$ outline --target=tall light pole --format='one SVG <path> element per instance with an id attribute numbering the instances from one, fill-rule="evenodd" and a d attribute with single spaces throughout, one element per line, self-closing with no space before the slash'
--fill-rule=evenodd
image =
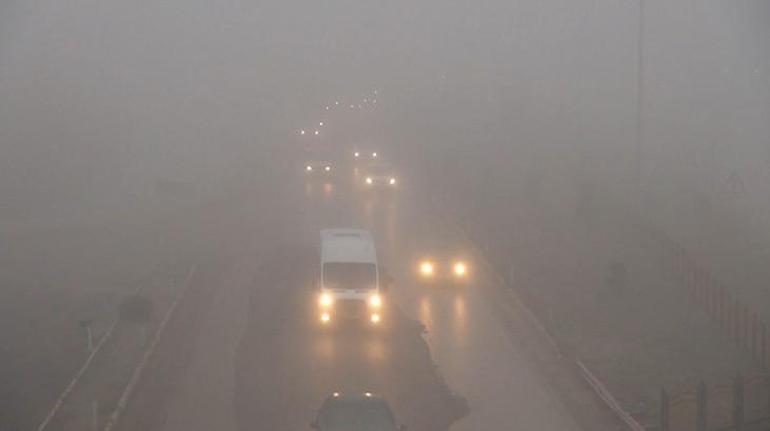
<path id="1" fill-rule="evenodd" d="M 638 204 L 642 204 L 641 200 L 643 192 L 644 152 L 644 78 L 644 36 L 645 0 L 637 0 L 639 5 L 638 12 L 637 58 L 637 82 L 636 97 L 637 101 L 636 112 L 636 124 L 634 164 L 634 185 Z"/>

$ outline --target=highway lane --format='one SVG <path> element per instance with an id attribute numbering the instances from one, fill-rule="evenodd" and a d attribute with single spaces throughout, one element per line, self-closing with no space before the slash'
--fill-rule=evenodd
<path id="1" fill-rule="evenodd" d="M 404 315 L 396 304 L 390 304 L 385 314 L 387 320 L 380 328 L 360 329 L 353 327 L 324 328 L 319 324 L 316 293 L 312 288 L 312 271 L 318 260 L 315 250 L 319 241 L 318 232 L 323 227 L 356 225 L 355 214 L 347 206 L 349 195 L 341 195 L 341 188 L 308 183 L 300 197 L 304 206 L 298 223 L 292 224 L 270 258 L 263 262 L 252 295 L 250 320 L 239 350 L 236 409 L 241 429 L 259 428 L 283 430 L 306 429 L 324 398 L 334 392 L 373 392 L 390 400 L 400 420 L 416 430 L 446 430 L 448 425 L 464 413 L 464 402 L 452 395 L 436 371 L 427 346 L 422 337 L 422 325 Z"/>
<path id="2" fill-rule="evenodd" d="M 347 201 L 357 223 L 373 231 L 378 242 L 380 258 L 390 269 L 397 281 L 390 294 L 408 316 L 421 322 L 427 329 L 426 338 L 433 357 L 451 389 L 468 399 L 470 414 L 453 425 L 452 430 L 495 429 L 503 424 L 510 429 L 578 430 L 589 419 L 591 426 L 599 425 L 614 428 L 615 421 L 600 412 L 593 412 L 590 418 L 575 418 L 575 413 L 566 408 L 557 391 L 569 389 L 590 409 L 599 410 L 587 388 L 573 384 L 569 388 L 553 387 L 551 381 L 540 375 L 543 370 L 534 361 L 544 360 L 555 362 L 560 360 L 525 341 L 512 338 L 511 322 L 500 318 L 500 314 L 516 314 L 513 330 L 526 333 L 528 338 L 540 336 L 526 319 L 520 319 L 523 311 L 510 304 L 499 304 L 497 291 L 509 289 L 480 262 L 480 256 L 471 257 L 471 281 L 466 286 L 442 282 L 426 284 L 419 281 L 415 271 L 419 258 L 437 249 L 466 256 L 473 256 L 472 247 L 446 216 L 437 213 L 430 203 L 430 191 L 410 189 L 403 180 L 400 189 L 393 193 L 372 193 L 354 189 L 346 196 L 338 196 L 340 201 Z"/>
<path id="3" fill-rule="evenodd" d="M 365 193 L 348 186 L 350 179 L 342 178 L 335 184 L 284 182 L 274 190 L 270 221 L 248 222 L 265 217 L 264 201 L 244 205 L 237 216 L 213 230 L 233 239 L 228 252 L 231 263 L 221 276 L 191 354 L 184 361 L 184 372 L 156 415 L 161 418 L 152 428 L 165 430 L 246 429 L 304 430 L 325 396 L 334 391 L 379 393 L 390 400 L 400 420 L 414 430 L 446 430 L 523 429 L 578 430 L 586 419 L 576 417 L 574 408 L 565 407 L 557 382 L 553 382 L 539 362 L 558 363 L 532 345 L 540 335 L 520 316 L 509 319 L 500 316 L 521 311 L 500 305 L 494 292 L 502 288 L 494 276 L 474 262 L 472 284 L 464 287 L 422 286 L 413 278 L 414 256 L 425 243 L 470 248 L 459 232 L 434 212 L 417 191 L 404 187 L 395 194 Z M 319 228 L 337 226 L 360 226 L 373 230 L 382 262 L 397 279 L 389 295 L 384 327 L 377 331 L 323 330 L 319 327 L 311 281 Z M 578 403 L 596 409 L 590 394 L 577 391 Z M 617 429 L 602 417 L 588 429 Z M 466 411 L 463 396 L 471 409 Z"/>
<path id="4" fill-rule="evenodd" d="M 259 367 L 291 357 L 294 362 L 286 367 L 291 376 L 284 376 L 291 390 L 278 398 L 289 404 L 307 412 L 303 417 L 312 417 L 312 407 L 318 405 L 324 395 L 334 390 L 373 391 L 392 399 L 403 420 L 415 429 L 443 429 L 446 419 L 435 425 L 426 418 L 442 414 L 451 420 L 463 413 L 461 405 L 435 411 L 414 406 L 450 396 L 440 388 L 440 379 L 447 378 L 448 389 L 468 398 L 470 414 L 456 422 L 451 429 L 462 430 L 493 429 L 503 424 L 512 429 L 540 429 L 577 430 L 581 427 L 548 381 L 539 375 L 540 371 L 509 337 L 510 328 L 497 316 L 496 305 L 484 292 L 489 289 L 500 289 L 495 278 L 477 265 L 472 283 L 467 286 L 425 286 L 417 283 L 413 274 L 415 259 L 423 243 L 467 250 L 471 248 L 458 232 L 434 214 L 416 192 L 404 187 L 394 193 L 369 192 L 350 187 L 344 179 L 334 184 L 309 183 L 304 186 L 304 208 L 300 228 L 305 256 L 285 257 L 282 261 L 306 262 L 302 266 L 311 266 L 316 262 L 312 251 L 320 228 L 339 226 L 359 226 L 371 229 L 375 234 L 381 254 L 381 264 L 389 268 L 397 280 L 390 296 L 397 313 L 388 317 L 391 323 L 420 322 L 428 330 L 424 338 L 430 347 L 432 359 L 425 357 L 408 368 L 393 369 L 391 363 L 399 361 L 389 349 L 398 347 L 415 350 L 422 348 L 417 332 L 391 331 L 385 339 L 332 335 L 294 328 L 285 330 L 284 354 L 278 358 L 272 356 L 250 361 Z M 292 305 L 270 305 L 269 310 L 283 309 L 282 315 L 291 316 L 299 308 L 306 307 L 301 319 L 306 315 L 314 316 L 312 294 L 302 294 L 295 297 Z M 416 384 L 414 379 L 430 367 L 421 365 L 435 359 L 440 374 L 425 383 Z M 276 429 L 295 429 L 303 423 L 281 419 Z M 282 295 L 261 291 L 265 296 L 257 302 L 268 303 Z M 310 275 L 306 274 L 303 280 L 291 284 L 310 285 Z M 257 343 L 269 338 L 261 332 L 255 339 Z M 422 385 L 438 387 L 432 394 Z M 267 381 L 280 386 L 281 378 Z M 307 374 L 297 376 L 296 370 L 304 370 Z M 297 288 L 282 285 L 278 290 Z M 252 396 L 255 405 L 261 398 Z M 521 320 L 518 325 L 529 325 Z M 262 322 L 264 328 L 271 322 Z"/>
<path id="5" fill-rule="evenodd" d="M 409 316 L 422 322 L 427 330 L 426 338 L 434 359 L 450 387 L 468 400 L 470 414 L 452 426 L 452 430 L 495 429 L 504 424 L 506 429 L 575 430 L 587 427 L 591 429 L 616 429 L 617 423 L 596 401 L 589 389 L 573 376 L 566 362 L 561 359 L 528 319 L 524 318 L 524 311 L 516 301 L 510 301 L 513 292 L 482 262 L 483 257 L 474 254 L 472 245 L 452 223 L 451 218 L 437 212 L 428 197 L 430 192 L 403 187 L 396 196 L 377 194 L 358 194 L 359 215 L 379 240 L 381 259 L 389 263 L 397 281 L 391 294 Z M 446 282 L 422 283 L 416 273 L 419 258 L 439 249 L 469 258 L 470 283 L 454 285 Z M 571 405 L 565 407 L 567 397 Z"/>
<path id="6" fill-rule="evenodd" d="M 120 424 L 119 430 L 238 430 L 234 408 L 236 354 L 250 314 L 249 299 L 260 261 L 267 257 L 283 232 L 273 228 L 291 224 L 278 222 L 298 211 L 288 208 L 297 199 L 283 199 L 284 188 L 255 186 L 253 191 L 239 193 L 236 198 L 217 203 L 191 216 L 199 219 L 198 227 L 192 231 L 200 260 L 190 290 L 179 307 L 134 394 Z"/>

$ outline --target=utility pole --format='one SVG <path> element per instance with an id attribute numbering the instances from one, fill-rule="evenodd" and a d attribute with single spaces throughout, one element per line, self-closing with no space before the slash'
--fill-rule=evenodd
<path id="1" fill-rule="evenodd" d="M 637 83 L 636 96 L 637 100 L 636 113 L 635 154 L 634 155 L 634 184 L 636 195 L 637 204 L 643 205 L 642 199 L 643 193 L 644 175 L 644 102 L 644 39 L 645 28 L 644 24 L 645 12 L 645 0 L 637 0 L 639 5 L 638 12 L 637 62 Z"/>

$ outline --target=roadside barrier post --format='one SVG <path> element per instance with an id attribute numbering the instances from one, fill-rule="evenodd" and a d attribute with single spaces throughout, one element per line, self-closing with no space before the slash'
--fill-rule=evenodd
<path id="1" fill-rule="evenodd" d="M 85 320 L 80 320 L 79 325 L 84 331 L 86 339 L 86 354 L 89 354 L 94 350 L 93 333 L 91 326 L 93 321 L 89 319 Z"/>
<path id="2" fill-rule="evenodd" d="M 91 406 L 91 414 L 92 422 L 91 420 L 92 430 L 95 431 L 99 431 L 99 409 L 98 404 L 99 406 L 98 400 L 93 400 Z"/>
<path id="3" fill-rule="evenodd" d="M 696 401 L 696 431 L 707 431 L 707 407 L 708 409 L 707 391 L 705 383 L 701 380 L 698 384 L 697 388 Z"/>
<path id="4" fill-rule="evenodd" d="M 725 290 L 726 290 L 724 286 L 720 286 L 718 295 L 718 307 L 719 323 L 723 330 L 726 326 L 725 303 Z"/>
<path id="5" fill-rule="evenodd" d="M 732 300 L 728 292 L 725 299 L 725 312 L 726 320 L 725 331 L 730 339 L 734 339 L 733 325 L 734 327 L 733 317 L 733 313 Z"/>
<path id="6" fill-rule="evenodd" d="M 757 358 L 758 348 L 758 342 L 757 337 L 758 333 L 757 322 L 757 314 L 752 312 L 751 321 L 751 332 L 750 341 L 751 339 L 750 348 L 752 357 Z"/>
<path id="7" fill-rule="evenodd" d="M 736 297 L 733 305 L 734 335 L 734 340 L 739 348 L 741 344 L 741 314 L 740 305 Z"/>
<path id="8" fill-rule="evenodd" d="M 669 397 L 667 392 L 665 388 L 661 388 L 660 395 L 660 404 L 659 408 L 660 424 L 660 431 L 669 431 Z"/>
<path id="9" fill-rule="evenodd" d="M 742 334 L 744 350 L 749 351 L 750 347 L 750 342 L 749 338 L 750 334 L 750 325 L 749 319 L 750 315 L 748 305 L 744 305 L 743 308 L 743 334 Z"/>
<path id="10" fill-rule="evenodd" d="M 733 409 L 733 426 L 735 431 L 744 431 L 744 384 L 742 376 L 739 373 L 734 379 L 733 390 L 734 394 L 733 395 L 734 404 Z"/>
<path id="11" fill-rule="evenodd" d="M 761 359 L 762 369 L 768 369 L 767 362 L 767 333 L 765 323 L 761 323 Z M 770 400 L 770 396 L 768 396 L 769 402 Z"/>
<path id="12" fill-rule="evenodd" d="M 766 399 L 767 405 L 766 404 L 767 410 L 767 414 L 769 418 L 770 416 L 770 376 L 766 376 L 765 379 L 765 388 L 767 392 L 767 395 Z"/>

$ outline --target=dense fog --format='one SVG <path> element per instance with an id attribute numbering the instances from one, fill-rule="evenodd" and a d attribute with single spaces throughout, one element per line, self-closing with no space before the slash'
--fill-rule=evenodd
<path id="1" fill-rule="evenodd" d="M 737 371 L 748 375 L 766 366 L 765 350 L 757 351 L 757 330 L 770 316 L 767 283 L 770 273 L 770 3 L 766 0 L 570 0 L 237 2 L 216 0 L 116 1 L 78 0 L 0 0 L 0 329 L 0 429 L 30 429 L 39 424 L 93 348 L 93 335 L 116 336 L 56 419 L 76 430 L 106 420 L 148 343 L 147 327 L 124 322 L 123 300 L 145 295 L 157 309 L 149 324 L 154 331 L 164 309 L 172 316 L 183 287 L 191 291 L 145 377 L 139 384 L 140 402 L 129 403 L 124 429 L 149 429 L 156 418 L 170 429 L 236 429 L 235 423 L 296 430 L 339 382 L 377 382 L 416 429 L 443 430 L 462 418 L 458 431 L 517 423 L 524 429 L 600 429 L 606 413 L 563 364 L 577 357 L 598 373 L 624 406 L 647 424 L 662 423 L 656 403 L 662 387 L 685 393 L 700 381 L 725 383 Z M 346 223 L 373 230 L 382 261 L 395 275 L 395 291 L 374 299 L 395 311 L 378 317 L 396 334 L 388 340 L 323 335 L 307 328 L 306 285 L 320 282 L 313 249 L 320 229 Z M 467 259 L 452 263 L 469 282 L 466 290 L 427 290 L 413 279 L 420 246 L 429 243 L 458 247 Z M 365 194 L 359 176 L 371 151 L 390 163 L 390 195 Z"/>
<path id="2" fill-rule="evenodd" d="M 514 167 L 517 160 L 568 179 L 587 176 L 596 184 L 610 184 L 627 194 L 638 180 L 653 198 L 677 201 L 702 193 L 721 200 L 718 190 L 733 172 L 739 173 L 752 208 L 770 224 L 770 197 L 764 192 L 769 170 L 770 58 L 768 51 L 770 8 L 765 1 L 727 2 L 714 1 L 648 2 L 644 10 L 642 146 L 636 142 L 639 2 L 586 1 L 444 2 L 336 2 L 299 5 L 192 1 L 138 5 L 134 3 L 55 2 L 39 1 L 3 3 L 0 33 L 0 64 L 3 218 L 32 214 L 72 205 L 96 206 L 144 193 L 155 180 L 175 180 L 211 183 L 262 160 L 319 106 L 336 98 L 352 98 L 372 88 L 381 88 L 389 103 L 382 141 L 399 148 L 405 158 L 410 151 L 433 152 L 451 148 L 464 153 L 465 164 L 495 160 Z"/>

